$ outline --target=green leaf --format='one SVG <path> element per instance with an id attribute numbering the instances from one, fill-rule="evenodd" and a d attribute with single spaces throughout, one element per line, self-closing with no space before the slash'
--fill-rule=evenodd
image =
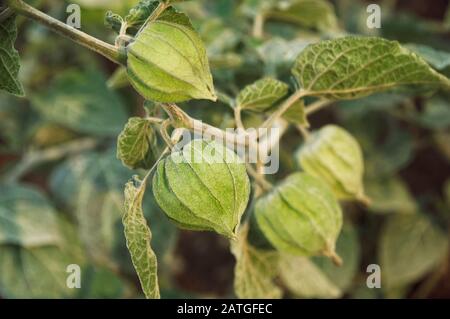
<path id="1" fill-rule="evenodd" d="M 417 214 L 411 215 L 395 215 L 389 218 L 382 231 L 379 246 L 379 257 L 382 274 L 382 284 L 391 289 L 415 282 L 423 276 L 434 269 L 447 256 L 448 246 L 448 240 L 446 234 L 439 229 L 434 225 L 424 216 Z"/>
<path id="2" fill-rule="evenodd" d="M 437 50 L 431 47 L 425 45 L 415 44 L 406 44 L 405 47 L 419 55 L 433 67 L 438 70 L 443 70 L 450 66 L 450 53 L 443 51 Z"/>
<path id="3" fill-rule="evenodd" d="M 339 27 L 336 15 L 332 4 L 325 0 L 295 0 L 288 2 L 281 2 L 275 10 L 266 12 L 266 15 L 270 18 L 310 28 L 314 28 L 323 31 L 336 31 Z"/>
<path id="4" fill-rule="evenodd" d="M 296 297 L 315 298 L 338 298 L 342 295 L 342 291 L 333 283 L 331 279 L 326 276 L 311 260 L 305 257 L 286 255 L 282 255 L 280 263 L 280 274 L 283 281 L 289 291 Z"/>
<path id="5" fill-rule="evenodd" d="M 143 118 L 135 117 L 131 117 L 125 127 L 118 137 L 117 148 L 117 156 L 125 166 L 132 168 L 148 168 L 152 163 L 155 158 L 154 154 L 156 145 L 156 137 L 149 121 Z"/>
<path id="6" fill-rule="evenodd" d="M 134 33 L 139 29 L 146 20 L 156 8 L 160 2 L 153 0 L 140 0 L 138 4 L 135 7 L 131 8 L 128 14 L 124 19 L 127 24 L 128 28 L 134 29 Z"/>
<path id="7" fill-rule="evenodd" d="M 121 66 L 119 66 L 108 79 L 107 82 L 107 87 L 110 89 L 119 89 L 128 86 L 130 83 L 127 76 L 127 72 L 125 67 Z"/>
<path id="8" fill-rule="evenodd" d="M 108 10 L 105 16 L 105 25 L 114 31 L 119 34 L 121 27 L 124 22 L 121 16 Z"/>
<path id="9" fill-rule="evenodd" d="M 303 98 L 295 103 L 283 114 L 283 118 L 291 123 L 301 125 L 307 128 L 311 126 L 310 125 L 305 111 L 305 106 Z"/>
<path id="10" fill-rule="evenodd" d="M 126 298 L 125 292 L 126 294 L 127 283 L 115 273 L 108 269 L 103 267 L 90 266 L 83 269 L 82 276 L 82 283 L 78 298 L 86 299 L 91 298 L 99 299 Z"/>
<path id="11" fill-rule="evenodd" d="M 86 0 L 74 0 L 74 4 L 75 3 L 79 4 L 82 8 L 86 8 L 86 11 L 93 11 L 103 9 L 101 10 L 112 9 L 121 10 L 125 7 L 127 8 L 135 4 L 136 0 L 102 0 L 98 1 Z"/>
<path id="12" fill-rule="evenodd" d="M 24 91 L 21 83 L 19 82 L 18 75 L 20 67 L 20 58 L 16 49 L 15 51 L 14 45 L 17 35 L 16 21 L 15 23 L 16 16 L 12 15 L 0 24 L 0 89 L 12 94 L 20 96 L 24 96 Z"/>
<path id="13" fill-rule="evenodd" d="M 241 91 L 237 97 L 236 101 L 236 105 L 241 108 L 245 110 L 260 111 L 264 111 L 272 106 L 287 94 L 289 89 L 288 85 L 282 82 L 272 78 L 266 77 L 252 84 L 247 86 Z"/>
<path id="14" fill-rule="evenodd" d="M 372 37 L 347 37 L 317 43 L 306 48 L 298 57 L 292 71 L 302 89 L 306 90 L 310 95 L 321 96 L 331 99 L 351 99 L 363 97 L 372 94 L 403 86 L 413 86 L 417 88 L 435 89 L 442 88 L 446 90 L 450 89 L 450 80 L 435 71 L 420 57 L 401 46 L 398 42 Z"/>
<path id="15" fill-rule="evenodd" d="M 67 266 L 73 264 L 77 264 L 84 270 L 85 260 L 84 255 L 72 225 L 60 218 L 57 225 L 57 231 L 63 235 L 63 239 L 59 241 L 57 245 L 51 244 L 45 244 L 41 246 L 29 247 L 23 247 L 15 245 L 0 245 L 0 296 L 7 298 L 73 298 L 77 293 L 77 289 L 70 289 L 66 283 L 69 273 L 66 272 Z M 56 230 L 48 229 L 49 233 Z"/>
<path id="16" fill-rule="evenodd" d="M 276 299 L 280 298 L 282 294 L 281 289 L 274 284 L 274 279 L 277 275 L 278 269 L 277 265 L 278 261 L 278 253 L 274 251 L 266 251 L 257 249 L 253 247 L 248 243 L 247 238 L 249 228 L 248 224 L 244 224 L 239 231 L 237 240 L 231 242 L 231 251 L 236 259 L 234 285 L 235 294 L 238 298 L 245 299 L 259 298 Z"/>
<path id="17" fill-rule="evenodd" d="M 150 299 L 160 299 L 157 271 L 157 261 L 156 256 L 150 245 L 152 235 L 143 214 L 142 207 L 142 202 L 146 186 L 146 178 L 141 182 L 134 178 L 125 185 L 125 197 L 123 222 L 125 235 L 128 249 L 130 253 L 132 261 L 138 275 L 141 285 L 146 297 Z"/>
<path id="18" fill-rule="evenodd" d="M 75 293 L 77 289 L 69 289 L 66 285 L 66 279 L 68 275 L 66 272 L 66 267 L 75 261 L 55 246 L 46 246 L 28 249 L 23 249 L 13 246 L 0 246 L 0 294 L 5 297 L 12 298 L 58 298 L 69 297 Z"/>
<path id="19" fill-rule="evenodd" d="M 109 136 L 118 134 L 121 130 L 128 117 L 120 97 L 114 92 L 108 89 L 106 85 L 106 80 L 102 74 L 96 71 L 81 72 L 77 71 L 67 71 L 56 79 L 46 92 L 37 94 L 31 97 L 32 105 L 47 119 L 52 122 L 65 126 L 78 132 L 83 133 L 101 136 Z"/>
<path id="20" fill-rule="evenodd" d="M 287 255 L 284 254 L 280 260 L 280 273 L 281 279 L 290 292 L 296 297 L 309 298 L 338 298 L 342 296 L 351 285 L 354 278 L 358 270 L 360 259 L 360 252 L 358 238 L 356 231 L 352 226 L 345 226 L 337 242 L 337 253 L 343 258 L 343 265 L 339 267 L 332 263 L 328 258 L 320 257 L 309 258 Z"/>
<path id="21" fill-rule="evenodd" d="M 410 194 L 406 184 L 398 177 L 392 176 L 393 177 L 371 179 L 366 183 L 367 193 L 371 200 L 371 205 L 369 206 L 369 210 L 376 213 L 392 213 L 409 214 L 417 212 L 417 205 L 411 194 Z"/>
<path id="22" fill-rule="evenodd" d="M 155 0 L 140 0 L 138 4 L 131 9 L 125 19 L 129 33 L 134 34 L 138 31 L 158 6 L 160 2 Z M 192 29 L 192 25 L 189 19 L 185 14 L 178 12 L 174 7 L 167 8 L 159 15 L 158 20 L 163 20 L 172 22 L 178 24 L 185 25 L 189 25 Z M 162 1 L 169 5 L 178 2 L 183 2 L 181 1 L 172 0 L 170 1 Z"/>
<path id="23" fill-rule="evenodd" d="M 398 105 L 402 103 L 406 103 L 411 97 L 407 94 L 403 94 L 396 92 L 387 92 L 377 93 L 360 99 L 352 100 L 347 100 L 339 101 L 338 104 L 340 108 L 344 113 L 343 115 L 347 117 L 362 115 L 369 112 L 374 111 L 386 111 L 394 108 Z"/>
<path id="24" fill-rule="evenodd" d="M 342 226 L 342 212 L 336 199 L 326 184 L 319 179 L 305 173 L 295 173 L 286 178 L 270 192 L 257 200 L 255 207 L 255 216 L 259 227 L 272 245 L 282 252 L 301 256 L 323 255 L 333 258 L 337 263 L 339 259 L 335 252 L 335 245 Z"/>
<path id="25" fill-rule="evenodd" d="M 2 185 L 0 195 L 0 245 L 5 244 L 13 244 L 25 247 L 33 247 L 45 245 L 58 244 L 61 239 L 58 229 L 56 215 L 55 211 L 43 194 L 42 194 L 32 187 L 16 185 Z"/>

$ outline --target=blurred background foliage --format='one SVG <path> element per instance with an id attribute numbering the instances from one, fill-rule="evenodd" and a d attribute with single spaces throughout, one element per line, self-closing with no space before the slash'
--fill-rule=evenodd
<path id="1" fill-rule="evenodd" d="M 115 65 L 32 22 L 19 18 L 19 37 L 16 45 L 21 55 L 20 77 L 28 98 L 17 98 L 0 92 L 0 298 L 7 298 L 138 298 L 143 297 L 126 248 L 121 221 L 124 183 L 135 173 L 122 166 L 115 153 L 117 135 L 130 116 L 144 114 L 144 101 L 131 88 Z M 441 93 L 430 96 L 396 91 L 349 102 L 340 102 L 310 117 L 313 130 L 327 123 L 337 123 L 354 134 L 362 146 L 366 162 L 365 187 L 374 204 L 368 208 L 345 202 L 345 228 L 338 242 L 338 252 L 346 263 L 341 269 L 322 258 L 299 258 L 292 271 L 286 271 L 282 282 L 303 283 L 285 286 L 285 297 L 403 298 L 450 297 L 449 236 L 450 214 L 450 96 Z M 291 83 L 289 70 L 295 57 L 310 43 L 347 34 L 375 35 L 397 40 L 423 56 L 434 68 L 450 76 L 450 6 L 448 0 L 320 1 L 308 11 L 298 10 L 294 0 L 194 0 L 179 5 L 191 18 L 206 44 L 216 86 L 223 94 L 220 102 L 194 101 L 181 105 L 190 115 L 224 129 L 233 125 L 233 114 L 227 103 L 227 96 L 234 97 L 242 87 L 266 75 L 274 76 Z M 152 243 L 158 256 L 162 298 L 233 297 L 233 259 L 225 239 L 213 234 L 177 230 L 155 204 L 151 192 L 146 192 L 144 209 L 153 233 Z M 124 15 L 137 0 L 36 0 L 28 2 L 60 20 L 66 20 L 68 3 L 81 4 L 81 30 L 112 43 L 116 35 L 104 25 L 104 15 L 109 9 Z M 293 128 L 283 137 L 281 150 L 281 171 L 270 179 L 280 179 L 297 167 L 293 154 L 301 143 L 301 135 Z M 68 289 L 65 284 L 67 264 L 79 264 L 82 269 L 82 289 Z M 368 289 L 366 267 L 373 263 L 382 265 L 382 289 Z M 368 3 L 380 3 L 382 10 L 382 29 L 367 29 Z M 250 126 L 262 121 L 259 115 L 247 113 L 242 120 Z M 273 1 L 286 4 L 275 10 L 266 8 Z M 262 11 L 266 18 L 264 29 L 259 24 Z"/>

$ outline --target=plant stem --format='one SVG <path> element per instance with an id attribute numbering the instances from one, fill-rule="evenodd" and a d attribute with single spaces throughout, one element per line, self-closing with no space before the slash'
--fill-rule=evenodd
<path id="1" fill-rule="evenodd" d="M 248 163 L 246 163 L 246 167 L 249 174 L 262 189 L 263 191 L 267 191 L 273 188 L 272 184 L 267 181 L 264 177 L 264 176 L 259 173 Z"/>
<path id="2" fill-rule="evenodd" d="M 160 2 L 156 8 L 150 15 L 142 25 L 138 31 L 137 34 L 141 33 L 143 29 L 147 26 L 148 23 L 156 20 L 170 5 L 166 4 L 167 3 Z"/>
<path id="3" fill-rule="evenodd" d="M 230 96 L 225 93 L 221 91 L 216 89 L 216 93 L 218 100 L 219 101 L 225 104 L 230 107 L 234 110 L 235 103 L 234 99 L 230 97 Z"/>
<path id="4" fill-rule="evenodd" d="M 46 26 L 55 32 L 70 39 L 71 40 L 93 51 L 98 53 L 112 61 L 118 64 L 125 64 L 125 58 L 116 47 L 100 40 L 85 33 L 62 22 L 40 11 L 20 0 L 7 0 L 6 2 L 11 9 L 18 13 Z"/>
<path id="5" fill-rule="evenodd" d="M 141 187 L 146 184 L 146 182 L 148 178 L 152 173 L 159 163 L 164 157 L 171 149 L 168 145 L 160 155 L 153 165 L 148 171 L 142 181 Z M 170 138 L 170 144 L 175 145 L 179 141 L 182 136 L 183 132 L 184 129 L 180 128 L 176 128 L 172 133 L 172 135 Z"/>
<path id="6" fill-rule="evenodd" d="M 259 159 L 263 162 L 265 162 L 269 153 L 270 153 L 277 144 L 279 144 L 280 140 L 288 128 L 289 124 L 286 120 L 282 119 L 277 119 L 273 124 L 269 135 L 265 135 L 258 143 L 258 150 L 259 154 L 261 153 L 265 156 Z"/>
<path id="7" fill-rule="evenodd" d="M 343 265 L 343 261 L 341 257 L 334 251 L 334 249 L 332 250 L 328 248 L 323 252 L 323 255 L 331 259 L 331 260 L 336 266 L 340 267 Z"/>
<path id="8" fill-rule="evenodd" d="M 300 99 L 308 95 L 308 92 L 303 90 L 298 90 L 292 95 L 269 117 L 260 127 L 260 128 L 269 129 L 277 119 L 278 119 L 296 102 Z"/>
<path id="9" fill-rule="evenodd" d="M 217 138 L 234 144 L 248 146 L 254 146 L 254 142 L 252 138 L 247 134 L 237 134 L 230 132 L 226 132 L 218 128 L 202 122 L 202 121 L 192 118 L 182 110 L 175 104 L 162 104 L 162 107 L 171 119 L 173 126 L 179 128 L 183 128 L 201 133 L 207 136 L 213 136 Z"/>
<path id="10" fill-rule="evenodd" d="M 310 134 L 308 130 L 305 126 L 299 124 L 298 126 L 297 124 L 297 128 L 298 130 L 301 134 L 305 142 L 309 140 L 310 136 Z"/>
<path id="11" fill-rule="evenodd" d="M 324 99 L 319 100 L 305 107 L 305 114 L 308 115 L 312 114 L 318 111 L 332 103 L 332 101 Z"/>
<path id="12" fill-rule="evenodd" d="M 254 37 L 258 39 L 262 39 L 264 35 L 264 29 L 265 17 L 265 13 L 263 12 L 259 12 L 256 16 L 254 20 L 252 33 L 253 37 Z"/>
<path id="13" fill-rule="evenodd" d="M 173 145 L 170 137 L 167 130 L 170 124 L 171 124 L 171 120 L 169 119 L 167 119 L 162 122 L 160 130 L 160 134 L 167 146 L 171 149 L 173 149 L 174 145 Z"/>
<path id="14" fill-rule="evenodd" d="M 149 117 L 151 116 L 145 118 L 148 122 L 156 124 L 160 124 L 165 120 L 155 117 Z"/>
<path id="15" fill-rule="evenodd" d="M 241 108 L 238 106 L 237 105 L 234 109 L 234 114 L 236 126 L 238 129 L 245 130 L 245 128 L 242 121 L 241 112 Z"/>

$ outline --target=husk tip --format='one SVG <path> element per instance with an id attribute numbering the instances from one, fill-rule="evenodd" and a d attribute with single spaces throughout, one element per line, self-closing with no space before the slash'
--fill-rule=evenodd
<path id="1" fill-rule="evenodd" d="M 331 259 L 331 260 L 336 266 L 340 267 L 343 265 L 343 261 L 341 257 L 336 253 L 334 249 L 327 248 L 324 252 L 323 254 L 327 257 Z"/>
<path id="2" fill-rule="evenodd" d="M 367 207 L 371 206 L 372 202 L 372 201 L 368 196 L 363 193 L 362 194 L 358 195 L 356 199 L 357 199 L 358 203 L 359 202 L 366 207 Z"/>

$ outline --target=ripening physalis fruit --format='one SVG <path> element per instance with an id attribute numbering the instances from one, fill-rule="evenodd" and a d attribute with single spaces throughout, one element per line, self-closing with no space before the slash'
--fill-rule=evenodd
<path id="1" fill-rule="evenodd" d="M 214 231 L 229 238 L 235 238 L 237 227 L 248 203 L 250 191 L 250 184 L 245 165 L 233 151 L 216 142 L 208 142 L 201 140 L 193 140 L 179 151 L 173 152 L 158 164 L 157 171 L 153 179 L 153 190 L 156 201 L 169 218 L 176 222 L 180 227 L 192 230 L 205 230 Z"/>
<path id="2" fill-rule="evenodd" d="M 356 199 L 366 203 L 369 199 L 364 195 L 363 178 L 364 167 L 362 151 L 356 139 L 349 133 L 340 127 L 333 125 L 328 125 L 310 135 L 311 136 L 299 150 L 296 155 L 298 161 L 302 169 L 310 174 L 324 180 L 331 188 L 338 199 Z"/>
<path id="3" fill-rule="evenodd" d="M 337 263 L 341 262 L 335 251 L 335 244 L 342 227 L 342 212 L 336 199 L 327 185 L 319 179 L 305 173 L 296 173 L 291 175 L 264 196 L 258 199 L 255 206 L 255 217 L 258 225 L 268 240 L 277 250 L 291 254 L 307 256 L 324 255 L 333 259 Z"/>
<path id="4" fill-rule="evenodd" d="M 203 99 L 216 100 L 213 84 L 205 48 L 202 41 L 197 34 L 186 17 L 182 19 L 167 20 L 161 19 L 148 23 L 140 33 L 136 36 L 135 40 L 126 47 L 127 57 L 127 71 L 129 80 L 135 89 L 144 97 L 149 100 L 161 102 L 180 102 L 192 99 Z"/>

